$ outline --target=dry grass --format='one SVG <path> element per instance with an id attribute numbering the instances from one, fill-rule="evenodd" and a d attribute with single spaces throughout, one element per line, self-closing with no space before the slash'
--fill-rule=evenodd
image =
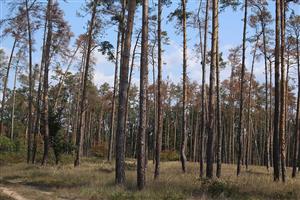
<path id="1" fill-rule="evenodd" d="M 23 163 L 13 164 L 9 164 L 0 167 L 0 186 L 9 187 L 28 199 L 36 199 L 51 200 L 58 199 L 63 200 L 72 199 L 77 200 L 86 199 L 90 200 L 103 199 L 113 199 L 117 200 L 121 199 L 171 199 L 169 200 L 178 199 L 300 199 L 300 179 L 293 180 L 289 178 L 286 184 L 272 182 L 272 174 L 262 167 L 251 166 L 249 171 L 244 170 L 241 176 L 237 178 L 235 174 L 236 167 L 232 165 L 223 165 L 222 179 L 207 180 L 198 178 L 198 164 L 188 163 L 188 173 L 182 174 L 179 162 L 163 162 L 161 168 L 161 176 L 159 181 L 153 181 L 153 164 L 149 161 L 147 173 L 147 188 L 143 191 L 136 191 L 136 174 L 134 161 L 129 161 L 126 173 L 126 186 L 122 188 L 114 185 L 114 168 L 112 164 L 104 161 L 92 159 L 85 159 L 79 168 L 74 168 L 72 164 L 42 167 L 37 165 L 27 165 Z M 0 194 L 0 200 L 6 198 Z"/>

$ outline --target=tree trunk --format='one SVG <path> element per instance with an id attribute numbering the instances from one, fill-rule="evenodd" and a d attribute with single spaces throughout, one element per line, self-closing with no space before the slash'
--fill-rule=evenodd
<path id="1" fill-rule="evenodd" d="M 10 135 L 11 140 L 14 140 L 14 124 L 15 112 L 15 108 L 16 92 L 16 88 L 17 78 L 19 67 L 19 59 L 21 58 L 18 58 L 18 59 L 15 70 L 14 82 L 13 89 L 13 100 L 12 105 L 11 120 L 11 137 Z"/>
<path id="2" fill-rule="evenodd" d="M 216 120 L 217 138 L 217 162 L 216 175 L 219 179 L 221 177 L 221 173 L 222 153 L 222 138 L 221 119 L 221 112 L 220 93 L 220 78 L 219 59 L 219 45 L 218 38 L 217 36 L 217 40 L 216 57 L 217 55 L 216 64 L 216 93 L 217 97 L 216 108 Z M 217 26 L 218 28 L 218 23 Z"/>
<path id="3" fill-rule="evenodd" d="M 200 162 L 200 177 L 203 177 L 204 173 L 204 167 L 203 154 L 204 148 L 203 150 L 204 142 L 204 136 L 206 132 L 206 64 L 207 44 L 208 25 L 209 5 L 209 0 L 207 0 L 206 3 L 205 16 L 204 35 L 204 42 L 202 57 L 202 63 L 201 61 L 202 67 L 202 86 L 201 92 L 202 90 L 201 105 L 201 126 L 199 150 L 200 158 L 199 156 Z"/>
<path id="4" fill-rule="evenodd" d="M 162 81 L 162 59 L 161 38 L 161 25 L 162 5 L 162 0 L 158 0 L 158 16 L 157 20 L 158 26 L 157 30 L 158 50 L 158 67 L 157 88 L 157 104 L 156 102 L 157 108 L 157 124 L 156 133 L 155 162 L 155 168 L 154 177 L 155 179 L 159 178 L 160 174 L 160 154 L 162 146 L 162 134 L 163 126 L 162 115 L 163 117 L 162 108 L 162 91 L 161 87 Z"/>
<path id="5" fill-rule="evenodd" d="M 136 52 L 138 46 L 139 38 L 140 40 L 141 30 L 138 34 L 133 50 L 132 56 L 131 58 L 131 62 L 129 76 L 127 91 L 126 103 L 125 118 L 125 128 L 124 147 L 125 156 L 126 158 L 127 137 L 128 128 L 128 124 L 129 120 L 128 121 L 129 113 L 128 114 L 129 106 L 129 100 L 131 85 L 133 73 L 133 70 L 135 62 Z"/>
<path id="6" fill-rule="evenodd" d="M 270 166 L 270 160 L 269 143 L 270 133 L 271 135 L 269 124 L 269 111 L 268 106 L 269 108 L 268 101 L 268 90 L 269 86 L 268 83 L 268 72 L 267 55 L 266 38 L 265 31 L 265 27 L 264 18 L 263 20 L 262 18 L 261 23 L 263 38 L 263 52 L 264 56 L 265 74 L 265 128 L 266 140 L 265 149 L 266 147 L 265 154 L 265 164 L 267 168 L 268 171 Z"/>
<path id="7" fill-rule="evenodd" d="M 138 189 L 141 190 L 144 188 L 146 182 L 145 155 L 146 149 L 146 145 L 147 119 L 147 100 L 148 78 L 148 8 L 148 0 L 143 0 L 142 33 L 142 45 L 141 49 L 140 72 L 140 97 L 139 120 L 139 130 L 137 140 L 137 181 Z"/>
<path id="8" fill-rule="evenodd" d="M 28 38 L 29 54 L 28 52 L 29 58 L 29 85 L 28 104 L 28 124 L 27 131 L 28 129 L 27 146 L 27 163 L 29 163 L 31 159 L 32 147 L 32 123 L 32 92 L 33 88 L 32 71 L 32 44 L 31 27 L 31 23 L 29 9 L 28 0 L 26 0 L 26 10 L 27 26 Z"/>
<path id="9" fill-rule="evenodd" d="M 48 91 L 49 85 L 48 81 L 49 77 L 50 57 L 50 52 L 52 40 L 52 7 L 53 3 L 52 0 L 48 0 L 47 17 L 48 26 L 47 29 L 47 37 L 45 47 L 45 56 L 44 77 L 44 81 L 43 88 L 44 86 L 43 97 L 43 114 L 44 120 L 43 118 L 44 128 L 44 152 L 42 161 L 42 165 L 46 165 L 47 163 L 49 148 L 49 108 Z"/>
<path id="10" fill-rule="evenodd" d="M 250 117 L 251 119 L 252 97 L 252 89 L 253 79 L 254 67 L 256 56 L 257 49 L 259 40 L 259 36 L 257 36 L 256 41 L 256 42 L 253 53 L 251 69 L 250 79 L 249 86 L 248 100 L 247 123 L 247 134 L 246 151 L 245 161 L 246 169 L 248 169 L 249 161 L 249 146 L 251 146 L 251 139 L 250 141 L 251 135 L 251 130 L 250 132 L 251 126 L 250 128 L 251 124 Z"/>
<path id="11" fill-rule="evenodd" d="M 240 81 L 240 103 L 239 118 L 238 131 L 237 135 L 238 147 L 238 155 L 237 172 L 237 176 L 241 175 L 240 174 L 241 169 L 242 149 L 242 143 L 241 138 L 242 140 L 242 134 L 244 134 L 243 119 L 243 112 L 244 96 L 243 96 L 245 84 L 244 85 L 245 81 L 245 73 L 246 65 L 245 67 L 246 51 L 246 36 L 247 24 L 247 20 L 248 0 L 245 0 L 244 3 L 244 15 L 243 34 L 243 38 L 242 57 L 242 65 Z"/>
<path id="12" fill-rule="evenodd" d="M 79 166 L 80 162 L 81 151 L 82 149 L 84 130 L 84 123 L 86 111 L 87 110 L 86 99 L 87 94 L 86 90 L 88 78 L 88 74 L 90 62 L 90 58 L 92 43 L 92 37 L 94 26 L 94 20 L 95 22 L 97 8 L 98 0 L 95 0 L 94 2 L 92 14 L 89 26 L 88 37 L 88 44 L 84 71 L 82 83 L 83 87 L 82 88 L 82 94 L 80 102 L 79 124 L 79 128 L 77 129 L 76 140 L 76 157 L 74 163 L 74 167 Z"/>
<path id="13" fill-rule="evenodd" d="M 292 177 L 294 178 L 296 177 L 297 169 L 297 158 L 299 155 L 298 148 L 299 150 L 299 143 L 300 125 L 300 63 L 299 46 L 299 38 L 298 36 L 296 43 L 297 57 L 297 61 L 298 79 L 298 92 L 297 103 L 296 126 L 294 144 L 294 151 L 293 162 L 293 166 Z"/>
<path id="14" fill-rule="evenodd" d="M 210 80 L 208 102 L 208 118 L 207 131 L 208 139 L 207 137 L 206 159 L 207 164 L 206 171 L 206 177 L 210 179 L 213 177 L 213 159 L 214 153 L 213 153 L 215 125 L 215 84 L 216 74 L 215 72 L 217 64 L 217 53 L 218 25 L 218 8 L 219 10 L 218 0 L 213 0 L 212 7 L 212 29 L 211 50 L 211 55 L 210 76 Z"/>
<path id="15" fill-rule="evenodd" d="M 13 57 L 15 48 L 17 43 L 17 39 L 15 37 L 14 41 L 10 56 L 6 72 L 6 75 L 4 79 L 3 90 L 1 106 L 0 111 L 0 135 L 4 135 L 3 132 L 3 121 L 4 113 L 5 101 L 7 89 L 7 87 L 9 75 L 10 70 Z"/>
<path id="16" fill-rule="evenodd" d="M 284 1 L 279 1 L 281 2 L 280 6 L 281 16 L 281 49 L 280 53 L 281 61 L 281 69 L 280 96 L 280 126 L 279 132 L 280 138 L 280 147 L 281 167 L 281 171 L 282 181 L 285 182 L 285 175 L 286 171 L 285 166 L 286 152 L 285 154 L 286 144 L 285 140 L 286 134 L 286 126 L 285 128 L 286 122 L 285 116 L 286 104 L 286 75 L 285 60 L 284 55 L 285 57 L 285 5 Z"/>
<path id="17" fill-rule="evenodd" d="M 46 15 L 44 26 L 43 40 L 42 53 L 42 57 L 40 65 L 38 89 L 37 97 L 36 102 L 36 117 L 34 131 L 33 145 L 32 160 L 32 164 L 34 164 L 36 159 L 37 143 L 37 136 L 40 132 L 41 112 L 42 91 L 42 85 L 44 69 L 45 57 L 45 43 L 47 32 L 47 22 L 48 24 L 47 12 Z"/>
<path id="18" fill-rule="evenodd" d="M 68 73 L 70 68 L 72 65 L 74 58 L 75 58 L 78 51 L 80 47 L 79 44 L 71 57 L 67 67 L 64 73 L 65 74 L 62 74 L 59 80 L 58 87 L 59 87 L 57 92 L 54 98 L 54 103 L 53 110 L 57 110 L 56 109 L 58 105 L 59 97 L 63 87 L 63 82 L 66 77 L 67 73 Z"/>
<path id="19" fill-rule="evenodd" d="M 280 78 L 280 72 L 279 68 L 280 62 L 280 17 L 281 13 L 280 6 L 280 0 L 276 0 L 276 17 L 275 24 L 276 22 L 275 33 L 275 44 L 276 42 L 275 49 L 275 94 L 274 123 L 273 144 L 273 157 L 274 177 L 274 181 L 279 181 L 280 173 L 280 169 L 279 164 L 280 160 L 280 156 L 279 135 L 279 116 L 280 96 L 280 82 L 279 84 Z"/>
<path id="20" fill-rule="evenodd" d="M 111 161 L 112 159 L 113 149 L 113 145 L 115 130 L 115 119 L 116 101 L 116 96 L 118 80 L 118 76 L 119 60 L 120 43 L 121 31 L 121 24 L 119 24 L 119 27 L 117 39 L 117 50 L 116 54 L 115 67 L 114 82 L 113 95 L 111 111 L 111 115 L 110 130 L 110 135 L 108 153 L 108 161 Z"/>
<path id="21" fill-rule="evenodd" d="M 187 62 L 186 53 L 187 49 L 186 38 L 186 0 L 182 0 L 182 13 L 183 17 L 182 22 L 183 36 L 183 95 L 182 99 L 183 103 L 182 112 L 183 116 L 182 117 L 182 135 L 180 159 L 181 159 L 182 169 L 183 173 L 187 172 L 186 171 L 186 155 L 187 137 L 187 82 Z"/>
<path id="22" fill-rule="evenodd" d="M 132 33 L 136 4 L 136 0 L 129 1 L 128 9 L 129 8 L 128 14 L 127 25 L 124 41 L 124 48 L 122 53 L 121 64 L 120 78 L 119 89 L 119 98 L 118 115 L 118 119 L 116 137 L 116 167 L 115 180 L 116 184 L 124 185 L 125 181 L 125 154 L 124 150 L 125 128 L 125 120 L 126 100 L 128 93 L 127 94 L 128 80 L 128 73 L 129 61 L 131 45 L 131 41 Z"/>

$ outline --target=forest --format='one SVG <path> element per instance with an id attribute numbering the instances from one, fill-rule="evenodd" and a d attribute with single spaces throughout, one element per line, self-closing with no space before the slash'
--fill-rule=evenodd
<path id="1" fill-rule="evenodd" d="M 300 15 L 300 0 L 294 0 L 75 0 L 2 0 L 0 7 L 0 199 L 7 200 L 53 199 L 64 200 L 131 199 L 300 199 Z"/>

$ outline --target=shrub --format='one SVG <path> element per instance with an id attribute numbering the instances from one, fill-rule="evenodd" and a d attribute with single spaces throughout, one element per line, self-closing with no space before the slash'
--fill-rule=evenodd
<path id="1" fill-rule="evenodd" d="M 16 151 L 16 144 L 7 137 L 5 136 L 0 136 L 0 151 L 3 152 L 11 152 Z"/>
<path id="2" fill-rule="evenodd" d="M 99 144 L 91 148 L 91 155 L 96 157 L 105 158 L 107 156 L 108 152 L 107 143 L 102 143 L 100 144 Z"/>
<path id="3" fill-rule="evenodd" d="M 176 151 L 172 150 L 164 150 L 166 151 L 162 151 L 161 154 L 161 161 L 178 161 L 179 159 L 179 155 Z"/>

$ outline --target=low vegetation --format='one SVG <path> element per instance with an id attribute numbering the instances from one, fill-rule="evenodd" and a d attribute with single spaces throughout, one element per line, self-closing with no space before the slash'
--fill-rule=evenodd
<path id="1" fill-rule="evenodd" d="M 159 180 L 154 181 L 153 177 L 154 167 L 151 160 L 148 162 L 147 177 L 147 184 L 145 190 L 139 192 L 136 187 L 136 165 L 135 160 L 127 160 L 126 165 L 126 183 L 124 187 L 115 186 L 114 181 L 114 163 L 110 163 L 96 158 L 84 158 L 81 166 L 74 169 L 71 157 L 66 156 L 62 159 L 66 163 L 58 165 L 51 165 L 44 167 L 37 165 L 28 165 L 23 162 L 17 163 L 2 163 L 0 167 L 0 187 L 5 187 L 16 192 L 20 195 L 27 199 L 43 199 L 47 200 L 62 199 L 94 200 L 99 199 L 110 199 L 114 200 L 131 199 L 234 199 L 300 199 L 300 179 L 289 180 L 284 184 L 274 183 L 271 174 L 264 167 L 250 166 L 247 172 L 244 168 L 240 177 L 236 177 L 235 172 L 236 165 L 223 165 L 222 170 L 222 178 L 210 180 L 198 178 L 198 163 L 187 163 L 188 170 L 186 174 L 182 173 L 179 161 L 174 161 L 162 162 L 161 169 L 161 176 Z M 11 199 L 0 192 L 0 199 Z"/>

